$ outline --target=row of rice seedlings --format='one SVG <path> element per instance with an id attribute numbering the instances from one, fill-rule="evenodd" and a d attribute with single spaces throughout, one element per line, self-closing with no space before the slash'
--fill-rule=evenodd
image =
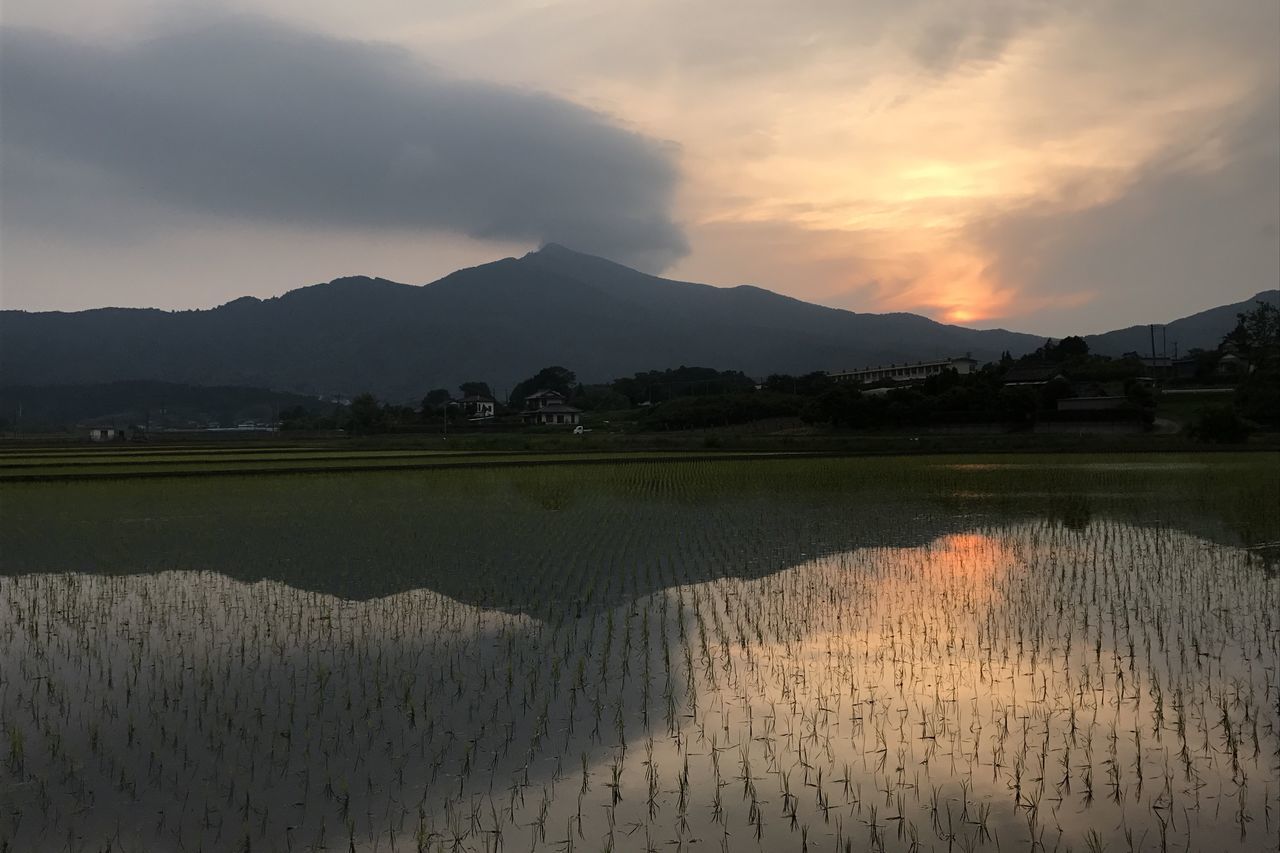
<path id="1" fill-rule="evenodd" d="M 724 849 L 981 849 L 1020 846 L 1164 849 L 1234 838 L 1244 850 L 1275 832 L 1278 586 L 1244 553 L 1157 529 L 1098 522 L 1078 532 L 1045 522 L 940 539 L 926 548 L 871 548 L 828 554 L 803 531 L 772 530 L 763 515 L 759 567 L 745 566 L 737 543 L 672 533 L 671 559 L 635 562 L 635 537 L 607 543 L 584 531 L 580 559 L 567 565 L 553 552 L 530 560 L 528 594 L 550 603 L 575 598 L 573 612 L 529 602 L 542 619 L 481 609 L 422 591 L 357 605 L 268 583 L 246 586 L 216 575 L 176 573 L 120 579 L 45 575 L 3 580 L 5 653 L 0 703 L 10 774 L 0 835 L 14 849 L 200 849 L 653 849 L 713 843 Z M 637 465 L 635 487 L 679 501 L 697 471 L 670 478 Z M 687 570 L 720 566 L 721 580 L 682 586 Z M 790 565 L 803 548 L 821 556 L 758 580 L 736 578 Z M 479 565 L 477 596 L 509 601 L 509 592 L 487 588 Z"/>

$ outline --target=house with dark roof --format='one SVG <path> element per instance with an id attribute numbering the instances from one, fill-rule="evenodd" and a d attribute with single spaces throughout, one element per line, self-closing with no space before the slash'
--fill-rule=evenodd
<path id="1" fill-rule="evenodd" d="M 495 413 L 496 402 L 492 397 L 485 395 L 468 395 L 459 401 L 465 415 L 471 419 L 485 419 L 494 417 Z"/>
<path id="2" fill-rule="evenodd" d="M 582 410 L 567 404 L 564 395 L 552 390 L 541 390 L 525 397 L 525 409 L 520 415 L 525 424 L 545 425 L 579 425 Z"/>
<path id="3" fill-rule="evenodd" d="M 1062 375 L 1060 367 L 1052 365 L 1046 366 L 1013 366 L 1005 374 L 1003 382 L 1004 386 L 1037 386 L 1044 385 Z"/>

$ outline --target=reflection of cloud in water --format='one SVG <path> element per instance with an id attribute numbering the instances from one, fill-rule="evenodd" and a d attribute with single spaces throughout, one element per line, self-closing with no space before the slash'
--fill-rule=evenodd
<path id="1" fill-rule="evenodd" d="M 1082 532 L 1040 522 L 1006 530 L 944 536 L 921 548 L 856 549 L 726 590 L 735 609 L 753 603 L 740 622 L 764 627 L 765 642 L 735 652 L 733 692 L 739 702 L 701 722 L 700 731 L 751 731 L 753 742 L 764 743 L 777 772 L 798 771 L 813 797 L 817 764 L 858 780 L 853 794 L 837 791 L 842 815 L 858 818 L 863 844 L 873 844 L 868 823 L 894 813 L 907 817 L 884 825 L 890 835 L 914 823 L 922 839 L 944 842 L 939 816 L 969 845 L 992 840 L 988 833 L 1025 845 L 1034 839 L 1083 847 L 1090 830 L 1104 843 L 1122 844 L 1127 830 L 1150 846 L 1160 823 L 1169 837 L 1238 837 L 1241 850 L 1260 842 L 1251 821 L 1272 825 L 1266 804 L 1277 788 L 1274 768 L 1277 648 L 1273 622 L 1280 591 L 1244 550 L 1213 547 L 1185 535 L 1115 524 L 1095 524 Z M 815 819 L 826 827 L 827 807 Z M 910 847 L 910 833 L 896 840 Z"/>
<path id="2" fill-rule="evenodd" d="M 270 581 L 247 584 L 209 573 L 165 572 L 138 576 L 33 575 L 0 580 L 0 623 L 10 628 L 0 670 L 20 676 L 3 697 L 4 719 L 11 724 L 21 708 L 40 708 L 22 734 L 20 774 L 44 781 L 10 787 L 3 799 L 19 817 L 0 823 L 0 837 L 15 837 L 36 850 L 52 825 L 61 848 L 71 839 L 149 849 L 184 838 L 237 850 L 246 837 L 272 847 L 312 830 L 332 841 L 388 824 L 406 791 L 437 792 L 458 761 L 458 747 L 493 723 L 477 719 L 471 698 L 482 677 L 496 681 L 505 673 L 494 659 L 515 648 L 513 662 L 522 667 L 520 637 L 539 628 L 531 618 L 475 608 L 423 589 L 359 603 L 301 591 Z"/>
<path id="3" fill-rule="evenodd" d="M 1079 530 L 1043 521 L 941 536 L 924 546 L 861 548 L 836 552 L 763 577 L 678 584 L 706 567 L 662 565 L 677 585 L 613 608 L 539 620 L 475 608 L 424 590 L 356 604 L 271 583 L 246 585 L 215 574 L 174 573 L 118 578 L 42 575 L 0 579 L 0 625 L 6 625 L 0 712 L 21 731 L 21 758 L 9 757 L 23 783 L 6 789 L 3 834 L 38 850 L 45 837 L 135 845 L 278 848 L 388 849 L 535 849 L 664 848 L 673 842 L 728 849 L 873 848 L 1024 849 L 1032 839 L 1084 850 L 1088 831 L 1121 850 L 1127 828 L 1149 850 L 1165 832 L 1172 848 L 1212 837 L 1246 850 L 1276 830 L 1265 804 L 1275 793 L 1277 631 L 1280 586 L 1249 553 L 1158 528 L 1094 521 Z"/>

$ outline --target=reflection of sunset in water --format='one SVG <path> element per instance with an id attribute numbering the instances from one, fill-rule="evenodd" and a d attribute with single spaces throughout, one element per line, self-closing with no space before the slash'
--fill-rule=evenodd
<path id="1" fill-rule="evenodd" d="M 922 549 L 907 549 L 897 557 L 911 565 L 917 564 L 922 554 L 925 559 L 922 581 L 932 584 L 960 584 L 968 587 L 975 593 L 979 590 L 988 590 L 1017 564 L 1018 556 L 1010 542 L 982 533 L 959 533 L 941 537 Z"/>
<path id="2" fill-rule="evenodd" d="M 13 626 L 0 662 L 20 675 L 0 697 L 4 719 L 40 722 L 8 754 L 50 782 L 47 800 L 31 785 L 10 795 L 24 822 L 71 812 L 84 835 L 129 837 L 128 849 L 172 849 L 151 820 L 120 828 L 118 814 L 162 815 L 170 837 L 238 839 L 236 849 L 284 849 L 269 842 L 306 828 L 323 841 L 294 849 L 453 850 L 1136 850 L 1261 849 L 1276 835 L 1277 632 L 1280 586 L 1252 554 L 1170 530 L 1105 521 L 1074 529 L 1048 520 L 943 535 L 920 546 L 839 550 L 757 578 L 725 577 L 678 585 L 575 617 L 530 618 L 481 608 L 422 590 L 357 604 L 271 582 L 246 584 L 218 575 L 174 572 L 109 578 L 46 574 L 0 579 L 0 624 Z M 123 712 L 98 722 L 93 712 L 113 701 Z M 186 794 L 215 806 L 181 810 Z M 100 791 L 85 809 L 78 784 Z M 305 721 L 305 735 L 290 736 L 291 721 Z"/>
<path id="3" fill-rule="evenodd" d="M 1277 593 L 1242 553 L 1209 552 L 1190 538 L 1125 526 L 1093 525 L 1087 532 L 1037 523 L 1018 528 L 946 535 L 918 548 L 869 548 L 834 554 L 753 582 L 724 582 L 708 593 L 743 639 L 697 689 L 723 695 L 688 735 L 697 745 L 722 732 L 741 732 L 754 761 L 785 777 L 831 817 L 830 802 L 841 802 L 835 836 L 861 840 L 853 849 L 915 849 L 926 840 L 971 850 L 1011 844 L 1086 849 L 1090 839 L 1152 850 L 1152 836 L 1138 843 L 1154 812 L 1170 837 L 1193 838 L 1220 832 L 1241 842 L 1222 849 L 1257 849 L 1249 822 L 1274 823 L 1264 804 L 1277 783 L 1260 740 L 1246 746 L 1239 738 L 1258 718 L 1273 719 L 1276 696 L 1266 677 L 1275 665 L 1274 639 L 1263 638 L 1251 621 L 1227 626 L 1213 614 L 1214 601 L 1272 601 Z M 1190 648 L 1192 637 L 1217 636 L 1211 657 Z M 1184 601 L 1180 593 L 1192 588 L 1206 598 Z M 1169 633 L 1170 621 L 1186 633 Z"/>

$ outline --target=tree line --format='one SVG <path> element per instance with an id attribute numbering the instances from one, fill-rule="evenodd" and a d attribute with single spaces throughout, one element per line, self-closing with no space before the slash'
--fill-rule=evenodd
<path id="1" fill-rule="evenodd" d="M 698 429 L 741 424 L 773 417 L 797 417 L 810 424 L 857 429 L 880 429 L 977 423 L 1029 424 L 1044 420 L 1098 419 L 1152 422 L 1154 406 L 1148 376 L 1150 369 L 1135 352 L 1116 359 L 1091 352 L 1083 336 L 1050 340 L 1019 359 L 1005 352 L 1000 359 L 964 376 L 949 368 L 916 384 L 902 385 L 888 381 L 870 385 L 837 382 L 826 373 L 774 374 L 759 382 L 738 371 L 692 366 L 641 372 L 600 384 L 580 383 L 574 371 L 559 365 L 545 367 L 513 387 L 506 401 L 494 401 L 498 416 L 520 413 L 529 395 L 542 390 L 557 391 L 572 405 L 588 412 L 628 412 L 639 428 L 650 430 Z M 1280 427 L 1280 308 L 1261 302 L 1256 309 L 1238 316 L 1238 323 L 1214 351 L 1192 351 L 1196 382 L 1222 378 L 1220 367 L 1229 356 L 1245 365 L 1230 405 L 1205 411 L 1193 432 L 1204 440 L 1238 440 L 1256 426 Z M 345 410 L 326 416 L 300 409 L 283 413 L 284 428 L 337 427 L 360 433 L 412 430 L 466 419 L 460 399 L 496 396 L 485 381 L 468 381 L 458 386 L 458 397 L 443 387 L 429 391 L 416 407 L 379 401 L 371 394 L 358 395 Z M 1122 396 L 1122 403 L 1104 412 L 1059 412 L 1058 402 L 1068 396 Z M 1035 378 L 1027 383 L 1013 381 L 1025 374 Z"/>

